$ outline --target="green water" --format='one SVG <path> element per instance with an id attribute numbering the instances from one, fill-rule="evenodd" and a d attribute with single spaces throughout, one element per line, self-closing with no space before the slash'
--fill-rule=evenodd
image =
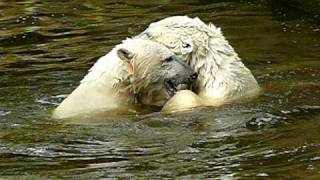
<path id="1" fill-rule="evenodd" d="M 154 2 L 138 0 L 134 1 L 71 0 L 67 1 L 38 0 L 0 1 L 0 179 L 130 179 L 320 179 L 320 171 L 320 23 L 318 15 L 307 15 L 294 9 L 287 8 L 275 2 L 263 1 L 241 1 L 159 0 Z M 171 115 L 166 115 L 155 112 L 150 114 L 113 117 L 102 116 L 88 119 L 77 124 L 67 124 L 50 119 L 50 113 L 63 98 L 73 90 L 95 61 L 127 37 L 133 36 L 144 30 L 150 23 L 172 15 L 182 15 L 197 16 L 206 22 L 212 22 L 223 29 L 224 34 L 256 77 L 264 91 L 260 97 L 251 101 Z"/>

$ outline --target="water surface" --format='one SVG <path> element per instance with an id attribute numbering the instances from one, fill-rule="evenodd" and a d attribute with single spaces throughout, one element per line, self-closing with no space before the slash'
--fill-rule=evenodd
<path id="1" fill-rule="evenodd" d="M 202 179 L 207 178 L 224 179 L 257 179 L 262 178 L 285 179 L 320 178 L 320 48 L 320 32 L 319 17 L 282 6 L 275 2 L 222 0 L 208 1 L 193 0 L 183 1 L 159 0 L 155 2 L 143 1 L 102 1 L 72 0 L 68 1 L 32 0 L 0 2 L 0 178 L 15 178 L 27 177 L 43 179 L 101 179 L 106 178 L 125 179 L 129 178 L 144 179 Z M 87 123 L 67 124 L 52 120 L 49 114 L 63 98 L 73 90 L 95 61 L 127 37 L 133 36 L 144 30 L 150 23 L 172 15 L 188 15 L 192 17 L 199 16 L 204 22 L 212 22 L 223 29 L 224 34 L 256 77 L 264 91 L 260 97 L 251 101 L 226 105 L 221 107 L 200 109 L 189 112 L 168 115 L 157 113 L 91 118 Z"/>

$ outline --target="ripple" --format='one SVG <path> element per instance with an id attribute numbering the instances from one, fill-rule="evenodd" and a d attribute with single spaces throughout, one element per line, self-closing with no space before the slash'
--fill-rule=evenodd
<path id="1" fill-rule="evenodd" d="M 10 112 L 12 111 L 4 111 L 0 110 L 0 116 L 6 116 L 12 113 Z"/>
<path id="2" fill-rule="evenodd" d="M 28 44 L 43 43 L 48 42 L 50 38 L 49 36 L 42 35 L 41 33 L 35 32 L 24 32 L 26 33 L 22 33 L 10 36 L 11 37 L 2 37 L 0 40 L 0 45 L 6 47 L 24 45 Z"/>
<path id="3" fill-rule="evenodd" d="M 247 122 L 246 124 L 248 128 L 259 128 L 267 126 L 274 125 L 286 124 L 285 120 L 289 119 L 285 116 L 281 116 L 269 113 L 262 113 L 261 115 L 254 118 Z"/>
<path id="4" fill-rule="evenodd" d="M 186 149 L 178 152 L 179 153 L 200 153 L 200 150 L 196 149 L 197 148 L 187 147 Z"/>
<path id="5" fill-rule="evenodd" d="M 259 173 L 257 174 L 256 175 L 256 176 L 261 177 L 266 177 L 270 176 L 266 173 Z"/>
<path id="6" fill-rule="evenodd" d="M 0 104 L 0 129 L 0 174 L 2 178 L 20 174 L 17 179 L 26 174 L 33 174 L 54 179 L 201 179 L 255 179 L 259 178 L 290 179 L 306 179 L 318 176 L 320 156 L 319 149 L 320 141 L 319 124 L 319 52 L 316 46 L 319 42 L 319 23 L 304 17 L 301 21 L 300 15 L 285 17 L 286 10 L 273 9 L 273 1 L 220 1 L 214 2 L 194 0 L 185 2 L 162 0 L 158 2 L 136 1 L 132 2 L 94 1 L 50 1 L 27 0 L 16 2 L 12 1 L 0 2 L 0 8 L 5 16 L 0 17 L 0 59 Z M 127 37 L 136 35 L 153 22 L 169 15 L 185 14 L 193 17 L 198 16 L 206 22 L 212 22 L 222 29 L 226 37 L 258 80 L 265 92 L 262 96 L 252 100 L 218 107 L 210 107 L 173 115 L 152 112 L 160 110 L 142 108 L 129 115 L 118 114 L 114 117 L 107 113 L 97 117 L 82 117 L 90 123 L 82 123 L 80 117 L 75 124 L 52 120 L 49 116 L 51 109 L 58 105 L 77 84 L 96 60 Z"/>
<path id="7" fill-rule="evenodd" d="M 35 100 L 36 103 L 39 103 L 43 105 L 53 105 L 58 106 L 62 101 L 64 99 L 69 96 L 67 95 L 69 94 L 59 94 L 61 95 L 57 95 L 48 97 L 42 97 L 38 99 Z"/>

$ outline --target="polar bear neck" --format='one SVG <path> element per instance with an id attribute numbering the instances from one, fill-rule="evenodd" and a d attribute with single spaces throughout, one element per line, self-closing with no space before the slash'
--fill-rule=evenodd
<path id="1" fill-rule="evenodd" d="M 218 99 L 226 100 L 232 100 L 240 97 L 245 96 L 251 92 L 248 91 L 255 91 L 258 89 L 258 85 L 250 70 L 245 67 L 238 55 L 224 37 L 220 29 L 209 23 L 210 32 L 208 29 L 206 34 L 206 42 L 196 42 L 203 38 L 196 39 L 194 43 L 200 45 L 197 47 L 201 47 L 200 43 L 201 45 L 206 44 L 208 45 L 197 49 L 196 53 L 191 54 L 189 65 L 202 77 L 198 79 L 201 79 L 196 86 L 198 92 L 201 92 L 200 95 Z"/>

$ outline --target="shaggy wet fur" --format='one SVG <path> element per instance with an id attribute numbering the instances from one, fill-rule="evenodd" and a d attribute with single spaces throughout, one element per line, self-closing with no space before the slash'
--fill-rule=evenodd
<path id="1" fill-rule="evenodd" d="M 217 105 L 232 101 L 244 97 L 252 96 L 259 92 L 259 87 L 257 82 L 249 69 L 245 67 L 238 55 L 224 37 L 220 29 L 216 27 L 211 23 L 207 25 L 198 18 L 190 18 L 186 16 L 173 16 L 151 24 L 147 29 L 135 38 L 144 39 L 149 39 L 164 45 L 190 65 L 198 74 L 198 78 L 194 86 L 194 90 L 198 95 L 207 99 L 207 105 Z"/>

